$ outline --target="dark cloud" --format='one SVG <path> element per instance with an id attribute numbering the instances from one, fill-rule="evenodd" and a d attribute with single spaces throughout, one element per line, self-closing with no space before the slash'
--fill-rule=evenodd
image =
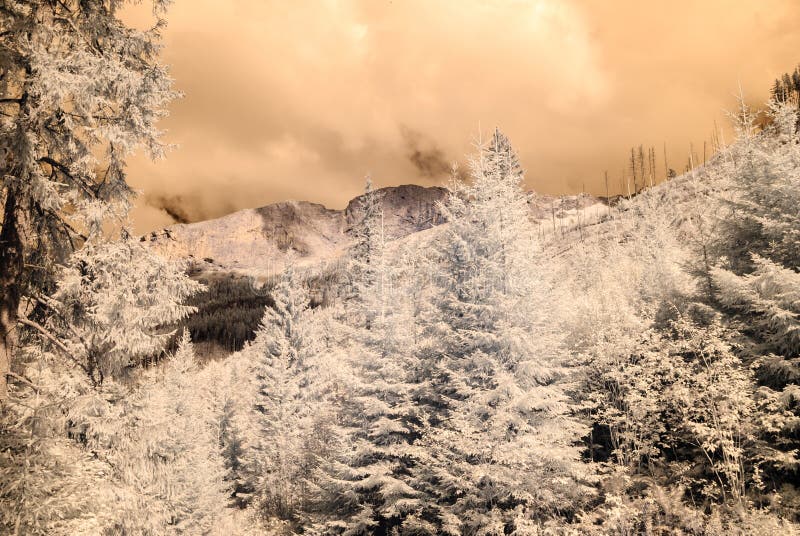
<path id="1" fill-rule="evenodd" d="M 400 127 L 402 138 L 406 148 L 406 154 L 408 159 L 416 169 L 421 177 L 432 179 L 446 177 L 451 170 L 455 160 L 448 161 L 445 157 L 444 152 L 430 139 L 425 139 L 421 133 L 402 124 Z"/>
<path id="2" fill-rule="evenodd" d="M 215 199 L 211 196 L 205 197 L 199 193 L 179 194 L 169 194 L 154 192 L 146 192 L 143 200 L 145 205 L 163 213 L 173 221 L 165 223 L 190 223 L 209 219 L 232 212 L 240 208 L 224 195 L 221 199 Z"/>
<path id="3" fill-rule="evenodd" d="M 202 217 L 191 217 L 189 211 L 196 207 L 196 202 L 188 203 L 181 195 L 171 195 L 145 194 L 145 202 L 152 207 L 163 211 L 176 223 L 182 223 L 184 224 L 202 220 Z"/>

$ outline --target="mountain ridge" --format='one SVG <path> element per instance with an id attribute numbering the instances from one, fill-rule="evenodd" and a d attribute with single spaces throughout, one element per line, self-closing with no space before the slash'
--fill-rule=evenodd
<path id="1" fill-rule="evenodd" d="M 167 258 L 191 260 L 202 271 L 238 272 L 261 276 L 269 276 L 281 271 L 290 259 L 299 266 L 308 266 L 340 257 L 352 243 L 352 228 L 359 220 L 365 193 L 354 198 L 342 209 L 331 209 L 321 204 L 307 201 L 283 201 L 255 208 L 241 210 L 221 217 L 188 224 L 179 223 L 143 235 L 140 239 Z M 374 190 L 381 200 L 384 216 L 384 231 L 387 241 L 394 241 L 442 224 L 445 220 L 439 203 L 445 200 L 450 190 L 443 187 L 403 184 Z M 607 201 L 587 195 L 557 197 L 531 193 L 531 218 L 542 226 L 544 222 L 552 222 L 553 230 L 581 222 L 582 217 L 597 220 L 603 213 Z"/>

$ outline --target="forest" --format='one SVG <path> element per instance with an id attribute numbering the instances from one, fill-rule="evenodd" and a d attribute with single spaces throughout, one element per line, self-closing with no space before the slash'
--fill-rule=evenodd
<path id="1" fill-rule="evenodd" d="M 159 57 L 161 24 L 144 31 L 124 26 L 115 15 L 118 2 L 20 1 L 0 5 L 1 181 L 0 290 L 0 533 L 36 535 L 287 534 L 326 535 L 768 535 L 800 533 L 800 130 L 800 89 L 791 75 L 779 81 L 763 111 L 741 104 L 730 116 L 738 137 L 699 166 L 619 200 L 599 222 L 546 234 L 531 218 L 523 168 L 508 138 L 498 128 L 477 142 L 467 170 L 456 170 L 441 208 L 446 223 L 391 243 L 383 235 L 380 194 L 368 180 L 351 246 L 333 273 L 290 265 L 269 286 L 269 296 L 249 296 L 237 281 L 197 281 L 189 277 L 190 264 L 161 258 L 130 232 L 125 217 L 136 196 L 126 183 L 125 161 L 136 148 L 159 158 L 165 149 L 157 123 L 175 92 Z M 218 359 L 197 359 L 195 342 L 229 340 L 233 353 Z M 155 14 L 163 19 L 168 1 L 154 1 Z M 315 299 L 322 280 L 326 299 Z"/>

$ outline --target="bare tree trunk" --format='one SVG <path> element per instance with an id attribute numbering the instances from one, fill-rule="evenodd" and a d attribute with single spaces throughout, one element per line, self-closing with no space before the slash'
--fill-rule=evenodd
<path id="1" fill-rule="evenodd" d="M 5 400 L 7 396 L 7 380 L 10 369 L 17 340 L 17 314 L 20 302 L 21 292 L 21 283 L 23 275 L 23 249 L 18 226 L 17 200 L 14 191 L 9 189 L 6 196 L 2 226 L 0 233 L 0 401 Z"/>

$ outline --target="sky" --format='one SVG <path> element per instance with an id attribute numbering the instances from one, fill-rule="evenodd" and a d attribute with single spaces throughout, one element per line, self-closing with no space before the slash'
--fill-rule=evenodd
<path id="1" fill-rule="evenodd" d="M 669 166 L 682 170 L 692 146 L 699 160 L 715 129 L 727 125 L 726 110 L 734 109 L 740 86 L 748 102 L 763 105 L 773 80 L 800 62 L 800 3 L 796 0 L 680 0 L 643 2 L 636 0 L 175 0 L 169 11 L 163 58 L 184 97 L 170 105 L 170 116 L 162 121 L 166 141 L 177 147 L 156 164 L 137 154 L 129 163 L 129 181 L 141 194 L 132 215 L 135 230 L 142 233 L 179 221 L 207 220 L 240 209 L 293 199 L 340 208 L 362 191 L 368 173 L 377 186 L 446 184 L 453 162 L 464 169 L 475 143 L 498 127 L 506 133 L 521 157 L 528 188 L 548 194 L 605 193 L 604 170 L 609 172 L 611 194 L 617 189 L 631 146 L 655 146 L 659 173 L 664 175 L 664 145 Z M 148 10 L 142 6 L 126 9 L 122 18 L 141 28 L 151 22 Z"/>

